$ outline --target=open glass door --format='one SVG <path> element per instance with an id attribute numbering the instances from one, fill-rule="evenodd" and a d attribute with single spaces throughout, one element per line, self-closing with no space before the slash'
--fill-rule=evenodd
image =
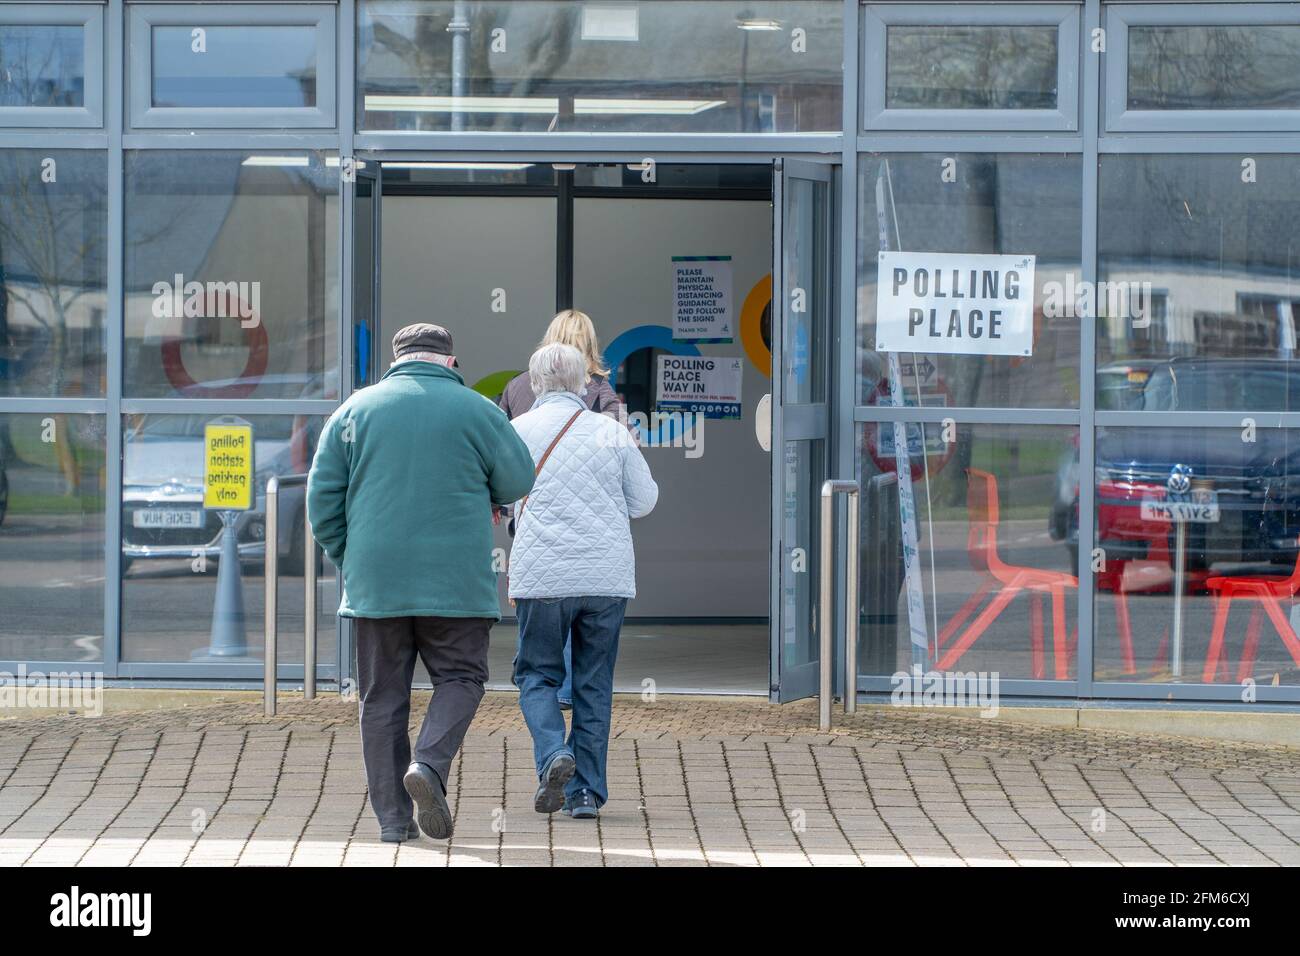
<path id="1" fill-rule="evenodd" d="M 376 163 L 358 161 L 355 166 L 352 294 L 353 302 L 351 330 L 352 350 L 351 389 L 355 390 L 374 383 L 378 376 L 379 288 L 379 265 L 381 198 L 380 166 Z"/>
<path id="2" fill-rule="evenodd" d="M 379 359 L 379 276 L 381 229 L 381 181 L 379 163 L 353 159 L 344 168 L 344 189 L 351 183 L 352 195 L 352 255 L 350 267 L 351 297 L 351 318 L 346 334 L 349 340 L 342 354 L 349 360 L 342 374 L 349 393 L 372 384 L 378 379 Z M 350 619 L 338 618 L 338 643 L 339 679 L 341 688 L 355 687 L 355 641 Z M 340 570 L 337 585 L 341 594 L 342 582 Z"/>
<path id="3" fill-rule="evenodd" d="M 829 464 L 828 353 L 834 311 L 834 183 L 832 166 L 809 162 L 786 160 L 778 163 L 774 179 L 774 211 L 772 431 L 773 554 L 777 559 L 772 591 L 772 671 L 774 696 L 782 703 L 816 694 L 819 674 L 819 492 Z"/>

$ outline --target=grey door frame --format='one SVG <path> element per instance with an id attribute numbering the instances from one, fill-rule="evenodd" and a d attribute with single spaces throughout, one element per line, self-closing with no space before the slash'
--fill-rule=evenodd
<path id="1" fill-rule="evenodd" d="M 782 640 L 785 628 L 784 577 L 797 572 L 785 565 L 786 546 L 783 537 L 786 488 L 785 445 L 787 441 L 822 441 L 821 470 L 824 478 L 831 477 L 835 446 L 834 427 L 836 407 L 834 353 L 836 317 L 840 312 L 835 296 L 837 285 L 836 251 L 840 238 L 836 229 L 836 167 L 833 163 L 787 158 L 774 162 L 773 183 L 772 249 L 772 436 L 771 441 L 772 491 L 770 571 L 771 700 L 785 702 L 812 696 L 817 691 L 818 665 L 816 658 L 789 669 L 783 665 Z M 785 236 L 790 180 L 824 183 L 826 190 L 825 253 L 828 275 L 815 277 L 819 283 L 825 278 L 829 312 L 821 332 L 820 355 L 811 354 L 811 360 L 823 362 L 823 402 L 787 406 L 784 394 L 784 350 L 786 306 L 793 290 L 785 288 Z M 838 579 L 838 570 L 844 566 L 845 542 L 837 534 L 831 570 L 818 566 L 818 574 L 830 573 Z M 814 511 L 819 505 L 817 488 L 802 489 Z M 838 614 L 832 644 L 842 644 L 844 630 Z M 810 540 L 807 548 L 809 564 L 814 550 Z M 809 587 L 810 601 L 817 592 L 812 581 Z M 814 513 L 809 527 L 820 528 Z M 824 553 L 823 543 L 819 542 L 815 552 Z"/>
<path id="2" fill-rule="evenodd" d="M 776 436 L 784 429 L 777 397 L 779 385 L 778 267 L 781 247 L 780 182 L 783 168 L 819 177 L 830 189 L 827 255 L 834 267 L 830 276 L 831 314 L 823 339 L 826 398 L 819 411 L 809 415 L 810 407 L 804 406 L 790 413 L 789 422 L 805 429 L 811 422 L 819 422 L 826 469 L 831 471 L 832 451 L 840 446 L 833 432 L 840 424 L 852 435 L 851 403 L 839 417 L 831 413 L 839 398 L 833 390 L 841 372 L 835 366 L 835 344 L 843 331 L 834 326 L 843 313 L 836 276 L 840 266 L 835 254 L 841 243 L 835 188 L 839 157 L 794 157 L 744 152 L 705 157 L 692 153 L 663 157 L 655 155 L 656 161 L 719 165 L 767 165 L 772 169 L 773 291 L 772 371 L 773 405 L 773 461 L 778 461 Z M 779 468 L 774 464 L 770 492 L 770 511 L 773 533 L 769 556 L 769 672 L 771 700 L 806 697 L 815 684 L 791 696 L 781 695 L 779 611 L 780 553 L 776 535 L 783 502 L 778 477 Z M 354 157 L 355 163 L 373 167 L 377 199 L 383 196 L 382 168 L 385 162 L 445 161 L 511 164 L 554 162 L 556 157 L 527 150 L 494 153 L 468 160 L 464 152 L 418 151 L 364 150 Z M 565 158 L 566 163 L 633 163 L 646 158 L 643 150 L 638 154 L 592 152 Z M 350 628 L 340 619 L 339 638 L 340 680 L 348 680 L 353 650 Z M 375 237 L 374 279 L 376 286 L 376 330 L 380 329 L 379 291 L 382 268 L 382 240 Z M 563 295 L 573 265 L 557 255 L 557 297 Z M 576 194 L 572 186 L 558 180 L 554 193 L 561 207 Z M 350 251 L 355 240 L 355 212 L 352 226 L 345 238 Z M 843 566 L 843 541 L 837 544 L 836 569 Z M 434 186 L 430 191 L 456 194 L 454 186 Z M 512 187 L 503 185 L 491 193 L 509 196 Z M 349 296 L 346 340 L 352 340 Z M 351 364 L 344 371 L 345 382 L 352 383 Z M 565 229 L 564 215 L 558 215 L 556 228 Z M 836 632 L 842 641 L 842 622 L 837 618 Z M 571 243 L 561 238 L 560 246 L 571 251 Z M 567 304 L 557 298 L 557 308 Z M 383 216 L 377 213 L 376 229 Z"/>

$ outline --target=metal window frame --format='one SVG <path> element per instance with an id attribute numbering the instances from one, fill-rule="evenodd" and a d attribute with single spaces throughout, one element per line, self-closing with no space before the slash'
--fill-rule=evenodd
<path id="1" fill-rule="evenodd" d="M 207 3 L 128 4 L 127 95 L 129 99 L 129 127 L 134 130 L 176 128 L 187 129 L 236 129 L 285 128 L 336 129 L 339 76 L 337 59 L 338 7 L 331 2 L 307 4 Z M 219 26 L 253 29 L 275 26 L 304 26 L 316 29 L 317 103 L 315 107 L 154 107 L 151 100 L 153 75 L 152 32 L 156 26 L 200 27 Z"/>
<path id="2" fill-rule="evenodd" d="M 1079 124 L 1080 7 L 1078 3 L 1003 3 L 984 4 L 942 3 L 909 4 L 905 3 L 863 5 L 860 24 L 863 110 L 861 126 L 862 130 L 1003 131 L 1077 131 Z M 1057 107 L 1053 109 L 896 109 L 887 107 L 887 31 L 892 26 L 1057 26 Z"/>
<path id="3" fill-rule="evenodd" d="M 963 127 L 949 111 L 936 111 L 933 126 L 904 129 L 869 129 L 861 121 L 873 63 L 864 62 L 863 3 L 842 0 L 844 74 L 841 129 L 827 132 L 774 134 L 586 134 L 358 132 L 355 123 L 357 0 L 321 0 L 192 5 L 198 17 L 222 8 L 251 9 L 263 23 L 287 8 L 326 7 L 333 10 L 336 123 L 328 127 L 260 123 L 247 115 L 237 126 L 194 129 L 131 124 L 123 96 L 127 79 L 126 29 L 133 13 L 178 5 L 148 1 L 41 5 L 45 18 L 53 9 L 95 8 L 102 22 L 102 123 L 80 124 L 63 114 L 57 125 L 0 126 L 0 148 L 86 149 L 105 152 L 108 166 L 108 221 L 107 384 L 103 398 L 0 397 L 0 413 L 63 412 L 106 416 L 106 484 L 103 652 L 98 662 L 0 661 L 0 669 L 64 669 L 75 664 L 103 669 L 106 679 L 174 686 L 235 686 L 260 680 L 263 665 L 123 660 L 121 620 L 121 470 L 123 413 L 217 411 L 250 414 L 328 414 L 339 404 L 333 400 L 248 399 L 235 402 L 172 398 L 134 399 L 123 396 L 124 308 L 124 150 L 336 150 L 341 159 L 387 158 L 502 162 L 518 154 L 554 162 L 639 162 L 648 155 L 659 161 L 771 163 L 776 159 L 819 159 L 840 167 L 838 291 L 830 381 L 829 460 L 841 476 L 856 470 L 854 431 L 867 421 L 954 419 L 962 423 L 1063 425 L 1080 429 L 1080 469 L 1090 474 L 1097 426 L 1238 426 L 1247 414 L 1261 427 L 1300 427 L 1300 412 L 1208 413 L 1099 412 L 1095 408 L 1095 323 L 1087 316 L 1081 322 L 1080 399 L 1078 408 L 1002 408 L 898 409 L 856 405 L 858 165 L 863 152 L 1038 152 L 1082 154 L 1083 278 L 1096 278 L 1099 157 L 1127 153 L 1300 153 L 1300 131 L 1262 123 L 1252 110 L 1242 130 L 1215 132 L 1176 128 L 1117 130 L 1106 125 L 1104 69 L 1114 69 L 1115 37 L 1111 35 L 1109 64 L 1085 42 L 1107 15 L 1100 2 L 996 5 L 1007 15 L 1036 6 L 1078 11 L 1077 125 L 1068 129 Z M 1164 701 L 1221 702 L 1229 709 L 1246 709 L 1236 684 L 1155 683 L 1101 680 L 1093 677 L 1094 584 L 1087 561 L 1079 574 L 1077 680 L 1006 680 L 1003 697 L 1021 694 L 1046 700 Z M 351 392 L 354 195 L 349 181 L 340 175 L 338 346 L 341 401 Z M 353 679 L 349 621 L 340 619 L 336 662 L 319 666 L 319 678 L 346 688 Z M 1224 10 L 1239 16 L 1260 5 L 1275 14 L 1280 5 L 1156 3 L 1153 12 Z M 1092 547 L 1096 489 L 1085 480 L 1080 493 L 1081 550 Z M 1285 707 L 1300 703 L 1300 686 L 1257 687 L 1258 703 Z M 860 692 L 889 691 L 889 675 L 857 675 Z M 283 683 L 302 680 L 301 664 L 282 670 Z M 959 9 L 955 3 L 909 5 L 909 9 Z M 0 1 L 0 21 L 20 5 Z M 841 525 L 837 561 L 847 558 Z"/>
<path id="4" fill-rule="evenodd" d="M 1130 26 L 1240 26 L 1300 25 L 1300 3 L 1230 3 L 1207 3 L 1107 4 L 1104 11 L 1104 24 L 1107 50 L 1104 74 L 1102 78 L 1106 132 L 1220 132 L 1233 131 L 1259 133 L 1270 131 L 1300 132 L 1300 110 L 1268 109 L 1138 110 L 1128 109 L 1129 42 L 1128 35 Z"/>
<path id="5" fill-rule="evenodd" d="M 1094 52 L 1090 44 L 1080 44 L 1080 121 L 1078 131 L 1033 133 L 1016 130 L 964 130 L 951 125 L 921 130 L 858 130 L 857 138 L 858 161 L 863 153 L 927 153 L 1062 152 L 1082 154 L 1082 279 L 1093 282 L 1097 277 L 1099 194 L 1099 159 L 1106 154 L 1300 154 L 1300 133 L 1251 122 L 1242 132 L 1197 132 L 1172 126 L 1168 130 L 1114 131 L 1104 128 L 1104 69 L 1114 69 L 1114 42 L 1110 37 L 1111 60 L 1103 67 L 1104 52 Z M 1300 427 L 1300 412 L 1261 412 L 1249 411 L 1193 412 L 1097 411 L 1095 402 L 1096 320 L 1092 315 L 1080 317 L 1080 396 L 1078 408 L 968 407 L 942 409 L 852 405 L 853 429 L 865 422 L 940 422 L 946 418 L 966 424 L 1061 425 L 1080 429 L 1080 474 L 1091 475 L 1095 460 L 1096 430 L 1098 426 L 1241 427 L 1243 418 L 1252 418 L 1258 427 Z M 1211 684 L 1105 680 L 1095 677 L 1096 586 L 1090 562 L 1081 560 L 1078 575 L 1076 677 L 1069 681 L 1004 679 L 1002 693 L 1052 699 L 1217 702 L 1244 708 L 1238 683 Z M 1080 490 L 1080 554 L 1087 554 L 1095 545 L 1096 484 L 1083 480 Z M 1100 0 L 1084 0 L 1080 25 L 1080 38 L 1092 37 L 1101 27 L 1106 10 Z M 1259 704 L 1300 702 L 1300 686 L 1255 687 L 1256 700 Z M 865 693 L 889 692 L 889 676 L 858 673 L 858 691 Z M 1247 4 L 1195 4 L 1196 9 L 1242 12 Z M 842 420 L 858 390 L 855 371 L 848 401 L 841 399 Z M 1148 8 L 1156 12 L 1184 8 L 1193 5 L 1158 3 Z M 846 284 L 856 289 L 856 274 L 852 271 Z M 856 204 L 844 208 L 856 217 Z M 851 355 L 840 358 L 851 366 Z"/>
<path id="6" fill-rule="evenodd" d="M 81 26 L 83 31 L 84 105 L 80 107 L 0 107 L 0 128 L 102 128 L 104 124 L 104 95 L 105 7 L 100 3 L 33 3 L 18 5 L 0 3 L 0 25 Z"/>

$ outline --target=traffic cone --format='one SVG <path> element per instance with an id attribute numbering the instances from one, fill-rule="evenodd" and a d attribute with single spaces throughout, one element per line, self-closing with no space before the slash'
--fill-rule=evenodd
<path id="1" fill-rule="evenodd" d="M 205 656 L 225 658 L 248 656 L 240 563 L 235 530 L 235 512 L 222 512 L 223 528 L 221 554 L 219 561 L 217 583 L 209 645 Z"/>

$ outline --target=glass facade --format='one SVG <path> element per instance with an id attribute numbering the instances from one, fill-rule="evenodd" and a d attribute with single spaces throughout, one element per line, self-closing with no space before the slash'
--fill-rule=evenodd
<path id="1" fill-rule="evenodd" d="M 338 161 L 320 153 L 129 151 L 125 157 L 125 338 L 124 393 L 136 397 L 265 398 L 334 398 L 338 396 L 339 232 Z"/>
<path id="2" fill-rule="evenodd" d="M 70 24 L 29 24 L 0 22 L 0 106 L 23 107 L 80 107 L 85 105 L 85 85 L 84 28 Z"/>
<path id="3" fill-rule="evenodd" d="M 834 0 L 787 0 L 749 3 L 712 0 L 662 0 L 652 3 L 578 3 L 567 0 L 457 2 L 450 0 L 360 0 L 357 113 L 361 130 L 452 130 L 567 132 L 803 132 L 839 130 L 841 123 L 842 4 Z"/>
<path id="4" fill-rule="evenodd" d="M 104 660 L 105 498 L 106 472 L 104 416 L 53 412 L 0 415 L 0 608 L 0 655 L 10 660 L 95 662 Z"/>
<path id="5" fill-rule="evenodd" d="M 122 654 L 125 661 L 173 662 L 251 659 L 263 647 L 266 485 L 270 477 L 304 473 L 309 467 L 323 420 L 320 416 L 252 415 L 239 419 L 252 428 L 254 472 L 252 509 L 233 513 L 204 507 L 204 430 L 215 418 L 204 414 L 149 414 L 125 416 L 121 512 L 122 544 Z M 302 487 L 284 490 L 279 503 L 279 571 L 283 592 L 278 605 L 279 630 L 287 637 L 277 647 L 281 661 L 302 663 L 302 642 L 290 637 L 302 633 L 305 501 Z M 236 572 L 235 565 L 222 569 L 224 535 L 234 534 L 243 617 L 237 626 L 220 629 L 214 625 L 214 609 L 220 607 L 220 574 Z M 318 600 L 319 629 L 329 632 L 337 605 L 333 584 L 334 569 L 326 560 L 323 571 L 331 598 Z M 333 641 L 322 646 L 324 662 L 334 659 Z"/>
<path id="6" fill-rule="evenodd" d="M 997 671 L 1008 694 L 1087 698 L 1180 698 L 1300 702 L 1300 511 L 1289 441 L 1300 426 L 1300 303 L 1299 4 L 861 3 L 854 0 L 465 0 L 358 0 L 354 3 L 0 3 L 0 662 L 95 661 L 111 679 L 260 680 L 266 480 L 305 470 L 323 419 L 382 368 L 379 262 L 396 255 L 425 261 L 431 290 L 497 253 L 511 300 L 550 310 L 556 223 L 537 216 L 527 230 L 497 211 L 553 192 L 576 161 L 578 192 L 732 187 L 726 169 L 827 167 L 774 193 L 775 286 L 795 298 L 753 309 L 753 354 L 779 352 L 774 435 L 772 568 L 803 562 L 809 573 L 773 572 L 772 677 L 818 659 L 819 481 L 842 476 L 860 481 L 858 688 L 883 693 L 897 670 Z M 1016 293 L 1017 352 L 970 341 L 903 349 L 887 338 L 881 298 L 903 286 L 882 264 L 897 256 L 1033 262 L 1033 280 Z M 253 427 L 254 506 L 235 515 L 202 506 L 204 428 L 234 418 Z M 454 182 L 458 195 L 427 208 L 465 222 L 461 249 L 385 249 L 381 197 Z M 301 658 L 301 495 L 280 500 L 282 653 L 289 675 Z M 319 590 L 322 677 L 349 677 L 346 630 L 335 627 L 336 572 L 324 567 Z M 240 628 L 213 625 L 228 593 L 243 595 Z M 839 532 L 832 553 L 842 568 L 849 546 Z"/>
<path id="7" fill-rule="evenodd" d="M 0 395 L 34 397 L 104 396 L 106 390 L 105 373 L 108 233 L 107 214 L 107 159 L 103 151 L 17 149 L 0 151 Z"/>

